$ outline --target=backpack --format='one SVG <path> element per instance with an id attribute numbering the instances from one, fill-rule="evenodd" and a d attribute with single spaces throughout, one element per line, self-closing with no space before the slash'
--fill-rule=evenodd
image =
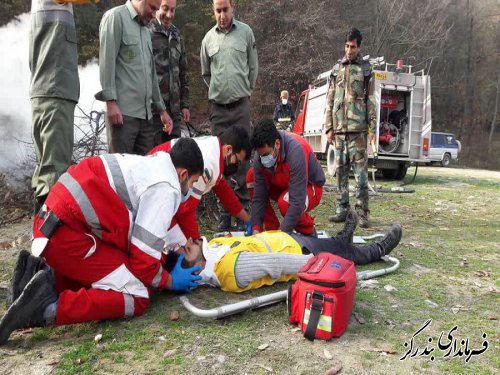
<path id="1" fill-rule="evenodd" d="M 289 321 L 293 324 L 297 323 L 308 340 L 321 339 L 328 340 L 334 337 L 340 337 L 348 325 L 353 306 L 356 283 L 356 274 L 354 262 L 329 253 L 320 253 L 312 258 L 299 271 L 297 281 L 289 287 L 287 300 Z"/>

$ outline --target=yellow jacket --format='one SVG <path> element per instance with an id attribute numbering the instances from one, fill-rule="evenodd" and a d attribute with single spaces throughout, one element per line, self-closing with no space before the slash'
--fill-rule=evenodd
<path id="1" fill-rule="evenodd" d="M 268 276 L 259 279 L 252 282 L 244 288 L 238 286 L 235 273 L 236 263 L 240 253 L 244 252 L 265 253 L 279 253 L 302 254 L 301 246 L 289 235 L 280 231 L 270 231 L 247 237 L 232 237 L 216 238 L 209 242 L 209 246 L 214 247 L 222 245 L 229 245 L 230 248 L 219 261 L 215 263 L 214 272 L 220 284 L 221 289 L 225 291 L 238 292 L 259 288 L 265 285 L 271 285 L 275 282 L 284 282 L 296 279 L 296 274 L 284 275 L 275 280 Z"/>

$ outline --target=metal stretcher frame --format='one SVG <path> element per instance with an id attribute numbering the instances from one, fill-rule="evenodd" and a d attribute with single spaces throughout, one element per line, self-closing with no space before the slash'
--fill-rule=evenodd
<path id="1" fill-rule="evenodd" d="M 210 309 L 200 309 L 193 305 L 186 296 L 181 296 L 180 301 L 185 308 L 191 313 L 198 317 L 205 318 L 219 319 L 225 317 L 243 312 L 250 309 L 254 309 L 278 303 L 287 299 L 288 289 L 282 291 L 269 294 Z M 384 262 L 391 264 L 391 266 L 378 270 L 368 270 L 357 272 L 357 281 L 366 280 L 394 272 L 400 267 L 400 261 L 396 258 L 388 256 L 385 256 L 381 258 Z"/>

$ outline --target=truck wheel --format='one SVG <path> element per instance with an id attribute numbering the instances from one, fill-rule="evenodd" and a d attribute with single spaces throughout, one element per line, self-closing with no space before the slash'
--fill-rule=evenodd
<path id="1" fill-rule="evenodd" d="M 398 172 L 398 169 L 380 169 L 381 172 L 385 180 L 392 180 L 396 179 L 396 176 Z"/>
<path id="2" fill-rule="evenodd" d="M 451 158 L 451 155 L 449 153 L 445 153 L 443 156 L 443 158 L 441 162 L 441 164 L 444 168 L 445 167 L 449 166 Z"/>
<path id="3" fill-rule="evenodd" d="M 326 152 L 327 166 L 327 170 L 329 174 L 333 177 L 336 175 L 336 167 L 335 152 L 335 148 L 328 144 Z"/>
<path id="4" fill-rule="evenodd" d="M 408 167 L 403 163 L 401 163 L 396 171 L 395 179 L 398 180 L 403 180 L 407 173 Z"/>
<path id="5" fill-rule="evenodd" d="M 407 173 L 407 169 L 408 169 L 407 165 L 404 163 L 399 163 L 396 169 L 380 169 L 381 172 L 385 180 L 403 180 Z"/>

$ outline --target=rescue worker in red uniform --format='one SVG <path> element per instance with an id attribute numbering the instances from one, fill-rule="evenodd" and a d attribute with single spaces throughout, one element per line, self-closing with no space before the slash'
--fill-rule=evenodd
<path id="1" fill-rule="evenodd" d="M 203 195 L 209 193 L 212 189 L 228 212 L 250 226 L 250 216 L 243 206 L 225 178 L 232 176 L 237 171 L 241 161 L 248 161 L 252 152 L 249 135 L 246 129 L 240 126 L 233 126 L 226 129 L 219 137 L 211 136 L 206 136 L 193 138 L 202 152 L 204 165 L 204 173 L 194 184 L 190 198 L 185 202 L 181 204 L 172 221 L 167 242 L 185 245 L 187 238 L 200 239 L 199 227 L 196 218 L 196 209 L 200 202 Z M 160 151 L 168 152 L 177 141 L 175 139 L 155 147 L 150 154 Z"/>
<path id="2" fill-rule="evenodd" d="M 6 343 L 12 331 L 24 327 L 51 324 L 62 325 L 143 315 L 148 305 L 151 291 L 167 289 L 187 292 L 198 285 L 199 276 L 192 274 L 200 268 L 184 269 L 179 261 L 169 274 L 162 264 L 164 245 L 170 223 L 182 200 L 187 200 L 193 184 L 203 172 L 203 158 L 198 145 L 191 139 L 180 139 L 168 153 L 160 152 L 148 157 L 133 155 L 113 154 L 91 157 L 68 169 L 52 188 L 43 207 L 35 218 L 33 233 L 32 254 L 41 257 L 50 267 L 37 272 L 26 285 L 17 285 L 12 289 L 23 292 L 13 296 L 14 301 L 0 322 L 0 345 Z M 18 262 L 13 283 L 28 279 L 22 262 Z"/>
<path id="3" fill-rule="evenodd" d="M 325 175 L 310 145 L 302 138 L 296 134 L 276 129 L 271 120 L 263 120 L 256 126 L 251 139 L 252 146 L 256 152 L 253 162 L 253 167 L 247 175 L 247 183 L 252 199 L 252 221 L 254 234 L 261 232 L 265 226 L 265 230 L 279 230 L 290 233 L 294 230 L 305 235 L 311 235 L 315 233 L 314 220 L 308 213 L 320 203 L 325 182 Z M 277 202 L 280 212 L 284 218 L 281 225 L 270 203 L 271 199 Z"/>

